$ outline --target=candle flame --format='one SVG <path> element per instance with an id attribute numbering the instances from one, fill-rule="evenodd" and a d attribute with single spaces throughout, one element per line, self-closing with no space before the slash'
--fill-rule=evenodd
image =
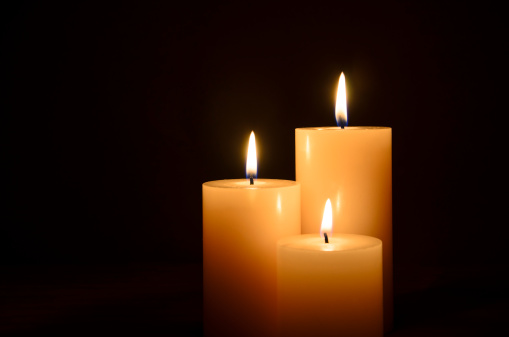
<path id="1" fill-rule="evenodd" d="M 252 174 L 255 178 L 257 174 L 257 158 L 256 151 L 255 136 L 253 130 L 250 135 L 248 150 L 247 160 L 246 165 L 246 174 L 247 178 L 249 178 Z"/>
<path id="2" fill-rule="evenodd" d="M 332 208 L 330 199 L 327 199 L 324 210 L 321 227 L 320 234 L 323 239 L 324 237 L 324 232 L 325 234 L 326 232 L 329 237 L 332 235 Z"/>
<path id="3" fill-rule="evenodd" d="M 335 113 L 337 125 L 343 127 L 347 125 L 347 114 L 346 91 L 346 86 L 344 73 L 342 72 L 339 78 L 338 88 L 337 92 Z"/>

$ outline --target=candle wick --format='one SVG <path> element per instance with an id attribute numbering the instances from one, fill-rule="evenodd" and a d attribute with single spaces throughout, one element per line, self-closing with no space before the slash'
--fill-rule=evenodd
<path id="1" fill-rule="evenodd" d="M 254 183 L 253 174 L 250 174 L 250 185 L 254 185 Z"/>
<path id="2" fill-rule="evenodd" d="M 340 118 L 338 119 L 336 119 L 336 124 L 340 127 L 342 128 L 340 129 L 344 129 L 348 124 L 346 121 L 346 119 Z"/>
<path id="3" fill-rule="evenodd" d="M 325 243 L 329 243 L 329 241 L 327 233 L 324 233 Z"/>

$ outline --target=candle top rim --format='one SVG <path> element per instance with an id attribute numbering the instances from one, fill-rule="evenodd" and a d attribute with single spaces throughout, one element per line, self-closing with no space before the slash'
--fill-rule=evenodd
<path id="1" fill-rule="evenodd" d="M 324 131 L 336 131 L 338 130 L 343 132 L 350 131 L 374 130 L 389 130 L 393 129 L 391 127 L 381 126 L 348 126 L 343 129 L 341 127 L 335 126 L 324 126 L 322 127 L 304 127 L 294 129 L 297 130 Z"/>
<path id="2" fill-rule="evenodd" d="M 224 179 L 222 180 L 218 180 L 210 181 L 203 183 L 203 187 L 204 186 L 215 188 L 242 189 L 266 189 L 286 187 L 297 186 L 301 183 L 294 181 L 290 180 L 274 179 L 255 179 L 253 185 L 250 185 L 249 179 Z"/>
<path id="3" fill-rule="evenodd" d="M 370 236 L 354 234 L 347 234 L 339 233 L 329 237 L 329 243 L 325 243 L 323 238 L 318 234 L 306 234 L 287 237 L 279 240 L 277 246 L 288 250 L 303 251 L 313 251 L 336 252 L 356 251 L 357 250 L 371 249 L 382 245 L 382 241 L 380 239 Z"/>

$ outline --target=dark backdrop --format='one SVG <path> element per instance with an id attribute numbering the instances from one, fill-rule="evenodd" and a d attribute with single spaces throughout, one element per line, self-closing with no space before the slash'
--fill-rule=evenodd
<path id="1" fill-rule="evenodd" d="M 334 125 L 335 92 L 339 73 L 346 73 L 350 126 L 390 126 L 393 130 L 393 196 L 396 291 L 415 288 L 412 278 L 436 280 L 428 270 L 465 270 L 488 283 L 506 269 L 507 220 L 499 217 L 505 201 L 503 160 L 508 156 L 499 126 L 508 112 L 502 100 L 507 88 L 504 82 L 506 26 L 501 10 L 490 5 L 393 1 L 373 4 L 350 2 L 324 4 L 196 3 L 181 4 L 124 2 L 116 5 L 81 2 L 58 4 L 19 2 L 15 5 L 2 5 L 2 126 L 3 130 L 2 219 L 0 230 L 0 262 L 6 267 L 30 265 L 177 264 L 201 263 L 201 183 L 210 180 L 244 177 L 247 140 L 252 129 L 257 135 L 260 178 L 295 179 L 294 131 L 295 127 Z"/>

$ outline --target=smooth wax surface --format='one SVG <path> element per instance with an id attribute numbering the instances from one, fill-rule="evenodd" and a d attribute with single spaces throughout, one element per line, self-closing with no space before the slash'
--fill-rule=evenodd
<path id="1" fill-rule="evenodd" d="M 393 322 L 392 210 L 392 129 L 387 127 L 347 127 L 343 129 L 336 127 L 323 127 L 321 128 L 299 128 L 295 130 L 296 154 L 296 180 L 301 183 L 302 217 L 302 234 L 319 233 L 323 210 L 323 203 L 327 198 L 331 199 L 335 232 L 348 233 L 373 236 L 383 241 L 384 285 L 384 309 L 385 331 L 391 330 Z"/>
<path id="2" fill-rule="evenodd" d="M 366 236 L 345 234 L 335 235 L 329 238 L 330 243 L 326 244 L 318 234 L 306 234 L 282 239 L 278 243 L 278 324 L 280 336 L 289 337 L 307 336 L 312 337 L 318 336 L 379 337 L 383 335 L 382 243 L 379 239 Z"/>
<path id="3" fill-rule="evenodd" d="M 204 294 L 204 328 L 205 336 L 274 336 L 276 332 L 276 242 L 283 237 L 300 234 L 300 185 L 294 181 L 265 179 L 256 179 L 253 186 L 249 185 L 249 180 L 238 179 L 206 182 L 202 185 L 203 199 L 203 250 Z"/>

